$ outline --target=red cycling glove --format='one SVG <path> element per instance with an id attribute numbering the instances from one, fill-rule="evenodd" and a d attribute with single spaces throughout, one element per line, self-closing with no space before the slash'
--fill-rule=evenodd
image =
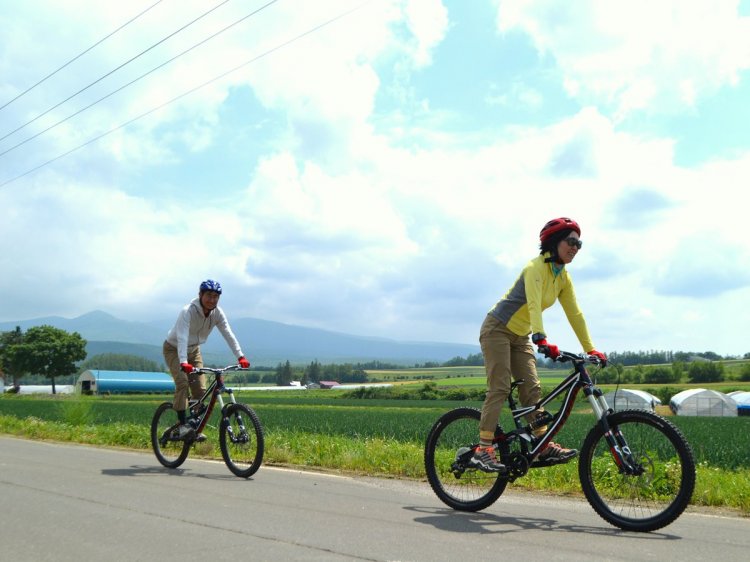
<path id="1" fill-rule="evenodd" d="M 537 341 L 538 350 L 545 355 L 545 356 L 554 360 L 560 355 L 559 348 L 558 346 L 552 344 L 548 344 L 545 339 Z"/>
<path id="2" fill-rule="evenodd" d="M 605 354 L 594 349 L 591 350 L 587 352 L 588 355 L 597 357 L 600 361 L 602 366 L 606 366 L 608 360 Z"/>
<path id="3" fill-rule="evenodd" d="M 186 362 L 187 363 L 181 363 L 180 365 L 181 369 L 184 373 L 189 374 L 193 372 L 194 368 L 191 364 Z"/>
<path id="4" fill-rule="evenodd" d="M 246 369 L 250 368 L 250 364 L 248 360 L 243 356 L 239 357 L 238 362 L 241 368 Z"/>
<path id="5" fill-rule="evenodd" d="M 545 334 L 537 333 L 532 336 L 532 342 L 538 346 L 538 351 L 547 357 L 552 359 L 556 359 L 560 354 L 558 346 L 547 343 Z"/>

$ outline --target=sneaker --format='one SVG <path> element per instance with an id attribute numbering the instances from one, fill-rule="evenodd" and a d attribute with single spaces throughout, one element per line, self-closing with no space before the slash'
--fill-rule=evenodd
<path id="1" fill-rule="evenodd" d="M 484 472 L 506 472 L 506 467 L 497 459 L 494 448 L 491 446 L 489 447 L 477 447 L 477 448 L 468 463 L 468 468 L 475 468 Z"/>
<path id="2" fill-rule="evenodd" d="M 577 456 L 578 451 L 574 449 L 567 449 L 556 443 L 550 442 L 544 450 L 539 454 L 538 459 L 540 461 L 548 461 L 565 462 Z"/>
<path id="3" fill-rule="evenodd" d="M 181 424 L 174 432 L 174 438 L 181 440 L 185 440 L 194 436 L 195 432 L 194 428 L 187 424 Z"/>

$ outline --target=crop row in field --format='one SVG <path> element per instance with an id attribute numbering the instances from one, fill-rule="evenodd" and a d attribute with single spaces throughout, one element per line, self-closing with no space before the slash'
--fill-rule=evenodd
<path id="1" fill-rule="evenodd" d="M 242 401 L 249 403 L 258 413 L 265 428 L 269 431 L 293 431 L 319 436 L 342 436 L 360 439 L 385 439 L 421 445 L 432 425 L 441 414 L 458 405 L 481 407 L 480 403 L 467 404 L 454 402 L 420 401 L 376 401 L 336 400 L 335 405 L 330 403 L 315 403 L 312 399 L 271 397 L 261 400 L 260 395 L 256 401 L 244 396 Z M 45 420 L 82 424 L 134 423 L 148 426 L 156 406 L 162 400 L 156 397 L 123 400 L 91 398 L 66 398 L 61 400 L 22 397 L 0 399 L 0 413 L 20 418 L 34 417 Z M 693 447 L 698 461 L 724 469 L 750 468 L 750 418 L 671 417 L 671 421 L 681 429 Z M 585 403 L 581 409 L 574 411 L 558 439 L 571 448 L 579 446 L 593 423 L 593 418 L 585 409 Z M 510 425 L 506 411 L 502 422 L 506 426 Z"/>
<path id="2" fill-rule="evenodd" d="M 486 377 L 484 366 L 459 366 L 453 367 L 416 368 L 385 370 L 366 370 L 369 380 L 374 381 L 390 382 L 395 381 L 413 381 L 430 380 L 441 381 L 454 379 L 475 378 L 480 378 L 484 382 Z M 561 370 L 539 369 L 540 377 L 549 376 L 562 378 L 567 374 Z"/>

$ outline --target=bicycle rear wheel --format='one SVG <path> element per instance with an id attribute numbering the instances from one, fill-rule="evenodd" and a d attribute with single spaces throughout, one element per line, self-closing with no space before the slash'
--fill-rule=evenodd
<path id="1" fill-rule="evenodd" d="M 220 428 L 220 448 L 225 462 L 232 473 L 240 477 L 249 478 L 260 468 L 264 452 L 264 436 L 261 424 L 255 412 L 244 404 L 235 403 L 227 405 Z"/>
<path id="2" fill-rule="evenodd" d="M 607 417 L 612 432 L 621 431 L 637 468 L 637 473 L 633 475 L 622 473 L 615 462 L 601 427 L 597 425 L 590 431 L 583 444 L 579 460 L 579 475 L 585 496 L 596 512 L 609 523 L 624 530 L 646 532 L 661 528 L 673 522 L 686 508 L 693 493 L 695 482 L 695 465 L 692 450 L 683 435 L 673 424 L 657 415 L 646 411 L 633 410 L 620 412 Z"/>
<path id="3" fill-rule="evenodd" d="M 172 435 L 180 424 L 176 412 L 173 408 L 172 403 L 165 402 L 161 404 L 157 409 L 152 419 L 151 428 L 151 439 L 152 447 L 157 458 L 162 465 L 168 468 L 177 468 L 184 462 L 188 455 L 189 451 L 190 443 L 176 438 Z"/>
<path id="4" fill-rule="evenodd" d="M 467 467 L 468 460 L 472 455 L 478 441 L 481 411 L 471 408 L 457 408 L 443 415 L 433 426 L 428 436 L 425 447 L 425 468 L 428 480 L 433 490 L 441 501 L 454 509 L 464 511 L 479 511 L 493 504 L 504 491 L 507 484 L 507 478 L 496 473 L 487 473 Z"/>

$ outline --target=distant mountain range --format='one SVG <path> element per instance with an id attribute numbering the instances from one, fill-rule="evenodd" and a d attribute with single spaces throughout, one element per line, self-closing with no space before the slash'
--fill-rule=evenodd
<path id="1" fill-rule="evenodd" d="M 252 364 L 260 366 L 273 366 L 287 360 L 294 364 L 302 364 L 317 360 L 322 363 L 366 362 L 376 360 L 406 365 L 430 361 L 443 362 L 457 356 L 463 357 L 480 352 L 479 345 L 430 342 L 405 342 L 383 338 L 358 336 L 252 318 L 231 319 L 232 328 Z M 55 316 L 14 322 L 0 322 L 0 331 L 9 331 L 19 326 L 24 330 L 34 326 L 49 325 L 71 332 L 78 332 L 87 342 L 88 356 L 106 353 L 132 354 L 163 364 L 161 346 L 174 320 L 136 322 L 121 320 L 103 311 L 94 311 L 75 318 L 69 319 Z M 205 363 L 228 364 L 234 360 L 218 330 L 214 331 L 202 349 Z"/>

